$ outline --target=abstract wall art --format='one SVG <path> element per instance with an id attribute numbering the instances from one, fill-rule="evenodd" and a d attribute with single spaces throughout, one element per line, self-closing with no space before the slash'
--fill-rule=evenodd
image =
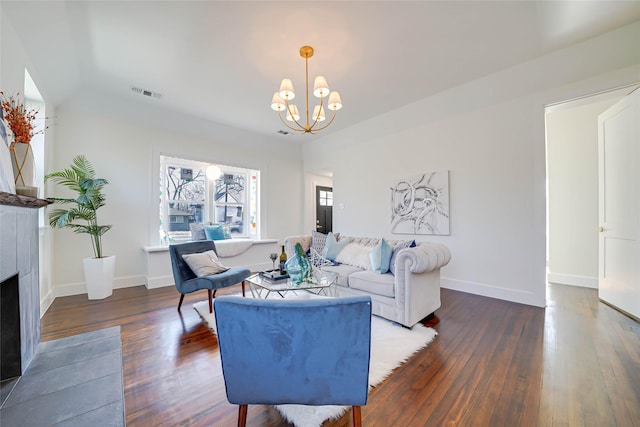
<path id="1" fill-rule="evenodd" d="M 396 179 L 394 184 L 391 188 L 391 233 L 406 234 L 450 235 L 449 220 L 449 171 L 435 171 L 405 178 Z"/>

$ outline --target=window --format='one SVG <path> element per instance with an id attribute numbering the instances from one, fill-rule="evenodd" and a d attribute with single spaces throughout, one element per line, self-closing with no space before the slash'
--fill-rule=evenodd
<path id="1" fill-rule="evenodd" d="M 207 177 L 207 169 L 211 164 L 197 161 L 165 156 L 160 156 L 161 177 L 160 198 L 160 236 L 162 241 L 176 241 L 191 239 L 190 224 L 223 224 L 232 237 L 257 237 L 258 213 L 258 171 L 222 165 L 216 165 L 220 173 L 219 177 Z"/>
<path id="2" fill-rule="evenodd" d="M 24 102 L 27 110 L 37 110 L 36 119 L 34 123 L 34 131 L 37 132 L 33 136 L 30 143 L 34 156 L 34 168 L 35 172 L 34 181 L 34 186 L 38 187 L 39 196 L 42 197 L 44 193 L 45 149 L 45 138 L 44 129 L 46 128 L 45 121 L 45 104 L 43 98 L 31 77 L 27 69 L 24 69 Z M 39 227 L 46 227 L 47 223 L 45 219 L 45 209 L 39 209 Z"/>
<path id="3" fill-rule="evenodd" d="M 319 202 L 320 206 L 333 206 L 333 202 L 332 191 L 319 190 Z"/>

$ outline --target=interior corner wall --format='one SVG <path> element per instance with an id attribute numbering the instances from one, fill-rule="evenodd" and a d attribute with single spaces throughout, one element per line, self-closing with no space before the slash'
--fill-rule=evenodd
<path id="1" fill-rule="evenodd" d="M 451 89 L 324 137 L 303 149 L 304 170 L 322 169 L 330 165 L 333 171 L 334 205 L 344 204 L 344 208 L 334 210 L 334 230 L 350 235 L 415 239 L 419 241 L 434 241 L 446 244 L 452 252 L 451 262 L 441 270 L 442 287 L 540 307 L 546 304 L 546 190 L 544 110 L 547 105 L 640 81 L 640 51 L 636 48 L 640 35 L 640 21 L 621 29 Z M 415 235 L 392 235 L 390 224 L 390 188 L 396 178 L 434 170 L 448 170 L 450 174 L 450 236 Z"/>
<path id="2" fill-rule="evenodd" d="M 595 288 L 598 287 L 598 135 L 597 116 L 616 102 L 613 100 L 606 100 L 554 111 L 546 115 L 548 187 L 549 212 L 548 219 L 549 238 L 548 245 L 548 282 Z"/>
<path id="3" fill-rule="evenodd" d="M 24 87 L 25 69 L 28 69 L 42 93 L 45 101 L 47 101 L 47 94 L 39 84 L 39 75 L 23 46 L 21 41 L 6 14 L 2 10 L 2 5 L 0 1 L 0 88 L 9 94 L 13 94 L 18 92 L 23 93 Z M 51 277 L 52 260 L 50 255 L 52 251 L 51 231 L 48 227 L 40 228 L 39 236 L 40 266 L 39 270 L 40 288 L 40 314 L 43 315 L 54 299 Z M 45 129 L 45 163 L 46 165 L 55 144 L 55 138 L 51 129 Z"/>

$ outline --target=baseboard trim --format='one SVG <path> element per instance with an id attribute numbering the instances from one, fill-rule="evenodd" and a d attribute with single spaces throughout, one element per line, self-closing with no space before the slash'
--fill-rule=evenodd
<path id="1" fill-rule="evenodd" d="M 161 276 L 157 277 L 145 277 L 145 287 L 148 289 L 154 289 L 169 286 L 174 286 L 174 281 L 173 276 Z"/>
<path id="2" fill-rule="evenodd" d="M 593 277 L 583 276 L 563 274 L 553 273 L 549 272 L 547 275 L 547 281 L 551 283 L 576 286 L 595 289 L 598 289 L 598 277 Z"/>
<path id="3" fill-rule="evenodd" d="M 530 292 L 504 288 L 486 284 L 441 277 L 441 287 L 447 289 L 498 299 L 543 308 L 546 306 L 546 295 L 538 296 Z"/>
<path id="4" fill-rule="evenodd" d="M 52 291 L 49 291 L 40 301 L 40 318 L 42 318 L 50 306 L 51 306 L 55 299 L 55 297 Z"/>
<path id="5" fill-rule="evenodd" d="M 74 295 L 87 294 L 86 283 L 83 282 L 79 283 L 65 284 L 54 286 L 53 290 L 54 298 Z M 118 289 L 139 286 L 146 284 L 144 276 L 137 275 L 135 276 L 130 276 L 114 278 L 113 289 Z"/>

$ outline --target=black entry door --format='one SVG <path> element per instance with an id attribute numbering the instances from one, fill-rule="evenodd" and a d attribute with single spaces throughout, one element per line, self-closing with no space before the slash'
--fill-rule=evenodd
<path id="1" fill-rule="evenodd" d="M 332 216 L 333 198 L 332 187 L 326 187 L 316 186 L 316 229 L 317 231 L 325 234 L 332 231 Z"/>

